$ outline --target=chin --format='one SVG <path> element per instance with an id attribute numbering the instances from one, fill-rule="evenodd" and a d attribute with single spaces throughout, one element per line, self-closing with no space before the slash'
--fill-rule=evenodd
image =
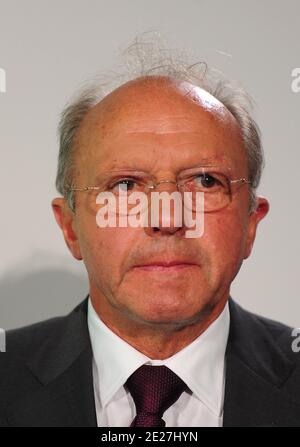
<path id="1" fill-rule="evenodd" d="M 211 299 L 211 294 L 206 289 L 205 293 L 201 293 L 198 285 L 198 292 L 195 296 L 195 287 L 186 287 L 180 288 L 172 287 L 158 288 L 152 284 L 151 290 L 139 290 L 132 294 L 132 290 L 124 292 L 120 295 L 119 305 L 122 301 L 123 310 L 127 309 L 127 316 L 137 321 L 152 324 L 167 324 L 171 323 L 190 324 L 201 321 L 203 317 L 208 315 L 212 310 L 215 304 Z"/>
<path id="2" fill-rule="evenodd" d="M 181 302 L 181 306 L 177 306 L 172 303 L 172 306 L 168 306 L 167 304 L 162 301 L 159 305 L 147 306 L 147 308 L 140 308 L 135 310 L 134 314 L 136 319 L 147 324 L 154 325 L 167 325 L 184 326 L 198 322 L 201 318 L 202 313 L 202 309 L 199 309 L 199 302 L 196 310 L 195 308 L 194 312 L 191 312 L 191 308 L 187 308 L 186 305 L 183 309 Z"/>

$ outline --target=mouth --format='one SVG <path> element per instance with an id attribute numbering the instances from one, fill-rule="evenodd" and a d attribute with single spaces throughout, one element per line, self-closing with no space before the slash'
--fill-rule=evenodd
<path id="1" fill-rule="evenodd" d="M 149 272 L 155 272 L 170 273 L 198 267 L 198 265 L 190 262 L 173 261 L 171 262 L 155 262 L 142 265 L 138 265 L 134 267 L 135 270 L 139 270 Z"/>

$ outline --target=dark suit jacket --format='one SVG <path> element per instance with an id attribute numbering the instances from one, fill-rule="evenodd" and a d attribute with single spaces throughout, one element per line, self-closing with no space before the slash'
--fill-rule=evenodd
<path id="1" fill-rule="evenodd" d="M 52 319 L 7 333 L 7 353 L 0 353 L 0 426 L 29 426 L 33 427 L 48 426 L 96 426 L 96 420 L 92 374 L 92 353 L 87 324 L 87 298 L 67 316 Z M 291 348 L 292 340 L 291 329 L 281 324 L 255 315 L 243 309 L 231 299 L 229 301 L 231 321 L 226 356 L 226 377 L 223 426 L 300 426 L 300 355 L 293 352 Z"/>

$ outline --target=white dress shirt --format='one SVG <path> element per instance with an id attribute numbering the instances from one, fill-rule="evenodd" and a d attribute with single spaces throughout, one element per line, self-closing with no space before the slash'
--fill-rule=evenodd
<path id="1" fill-rule="evenodd" d="M 117 335 L 102 322 L 93 307 L 89 298 L 88 309 L 88 325 L 93 354 L 93 376 L 97 423 L 99 427 L 129 427 L 136 414 L 135 405 L 130 393 L 123 385 L 134 371 L 144 364 L 157 365 L 165 365 L 180 377 L 189 387 L 190 391 L 184 391 L 176 402 L 164 412 L 163 419 L 166 423 L 166 427 L 198 427 L 202 426 L 213 427 L 222 426 L 225 377 L 225 353 L 228 337 L 230 320 L 228 303 L 217 319 L 197 338 L 187 346 L 172 356 L 164 360 L 152 360 L 137 350 Z"/>

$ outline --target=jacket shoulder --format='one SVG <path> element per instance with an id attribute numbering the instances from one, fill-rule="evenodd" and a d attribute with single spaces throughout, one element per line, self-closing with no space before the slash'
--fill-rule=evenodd
<path id="1" fill-rule="evenodd" d="M 6 351 L 0 354 L 0 426 L 5 426 L 6 423 L 4 414 L 8 406 L 14 402 L 18 402 L 27 396 L 32 396 L 42 388 L 45 384 L 44 377 L 39 372 L 44 370 L 52 375 L 56 363 L 63 362 L 63 358 L 67 358 L 66 346 L 75 338 L 75 346 L 79 345 L 80 334 L 76 337 L 76 333 L 80 332 L 81 327 L 76 324 L 84 307 L 82 302 L 69 315 L 57 317 L 16 329 L 10 330 L 6 332 Z M 56 353 L 62 350 L 61 357 Z M 35 362 L 39 362 L 37 369 Z M 77 332 L 75 328 L 80 328 Z M 66 330 L 69 334 L 67 337 Z"/>
<path id="2" fill-rule="evenodd" d="M 35 349 L 36 349 L 51 336 L 59 331 L 64 324 L 67 316 L 63 316 L 59 317 L 56 317 L 43 321 L 19 328 L 6 331 L 6 353 L 23 358 L 27 358 L 28 355 L 32 355 Z"/>
<path id="3" fill-rule="evenodd" d="M 3 399 L 3 395 L 9 392 L 10 384 L 27 383 L 36 383 L 27 366 L 29 359 L 34 357 L 36 352 L 55 334 L 59 332 L 64 324 L 66 317 L 56 317 L 20 328 L 7 331 L 5 335 L 5 352 L 0 354 L 0 400 Z"/>
<path id="4" fill-rule="evenodd" d="M 87 303 L 86 299 L 79 304 L 67 315 L 55 317 L 16 329 L 8 330 L 6 333 L 6 353 L 23 358 L 33 357 L 36 350 L 37 350 L 44 344 L 52 339 L 59 340 L 60 336 L 63 336 L 65 329 L 70 321 L 74 319 L 80 312 L 85 310 Z"/>
<path id="5" fill-rule="evenodd" d="M 252 346 L 256 351 L 259 350 L 266 353 L 271 351 L 269 349 L 280 351 L 288 358 L 297 364 L 300 364 L 300 354 L 296 355 L 297 354 L 293 348 L 295 337 L 294 328 L 288 325 L 244 309 L 230 298 L 229 304 L 231 317 L 234 323 L 231 327 L 231 339 L 233 344 L 244 344 L 248 347 Z M 300 330 L 298 334 L 300 336 Z"/>

